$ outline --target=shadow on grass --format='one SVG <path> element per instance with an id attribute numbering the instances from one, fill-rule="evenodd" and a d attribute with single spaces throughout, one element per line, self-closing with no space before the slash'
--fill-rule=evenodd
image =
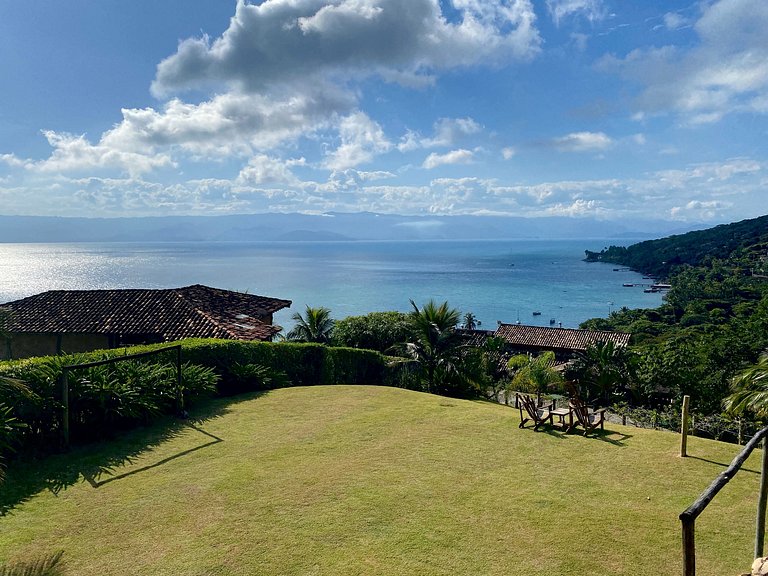
<path id="1" fill-rule="evenodd" d="M 155 463 L 122 474 L 112 475 L 108 478 L 104 480 L 98 480 L 98 477 L 91 476 L 85 471 L 81 472 L 85 479 L 93 488 L 98 488 L 108 483 L 144 472 L 157 467 L 161 466 L 186 455 L 219 443 L 223 441 L 221 438 L 207 432 L 191 423 L 187 423 L 187 427 L 195 430 L 204 435 L 213 439 L 213 440 L 165 458 Z M 103 469 L 98 471 L 100 475 L 104 473 Z"/>
<path id="2" fill-rule="evenodd" d="M 698 460 L 725 468 L 729 467 L 731 463 L 725 463 L 714 461 L 709 459 L 691 455 L 692 454 L 687 454 L 686 458 Z M 738 470 L 755 474 L 761 474 L 760 470 L 755 470 L 743 467 Z"/>
<path id="3" fill-rule="evenodd" d="M 631 435 L 620 433 L 609 430 L 599 430 L 601 431 L 590 432 L 588 438 L 604 442 L 618 446 L 626 446 L 625 441 L 633 437 Z M 583 431 L 578 428 L 573 428 L 569 433 L 567 430 L 557 426 L 549 426 L 540 430 L 548 435 L 563 440 L 573 436 L 583 436 Z"/>
<path id="4" fill-rule="evenodd" d="M 132 430 L 116 438 L 77 447 L 69 452 L 56 454 L 36 459 L 22 457 L 13 462 L 8 470 L 6 481 L 0 489 L 0 518 L 12 513 L 14 509 L 45 489 L 55 494 L 82 481 L 87 481 L 92 487 L 97 488 L 111 482 L 159 467 L 184 456 L 219 443 L 224 440 L 202 429 L 204 423 L 228 414 L 232 405 L 263 396 L 267 392 L 258 392 L 232 397 L 214 399 L 195 408 L 187 420 L 165 417 L 146 427 Z M 116 469 L 133 463 L 146 452 L 178 437 L 192 429 L 210 440 L 146 466 L 121 474 L 115 474 Z"/>
<path id="5" fill-rule="evenodd" d="M 594 437 L 595 439 L 618 446 L 627 446 L 626 441 L 634 436 L 609 430 L 601 430 Z"/>

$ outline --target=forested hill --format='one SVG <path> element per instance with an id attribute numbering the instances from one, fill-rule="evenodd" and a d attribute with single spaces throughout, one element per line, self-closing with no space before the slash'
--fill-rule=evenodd
<path id="1" fill-rule="evenodd" d="M 600 252 L 586 251 L 586 260 L 591 262 L 600 261 L 623 265 L 642 272 L 666 278 L 674 267 L 684 264 L 698 266 L 710 259 L 728 259 L 738 251 L 746 251 L 764 256 L 768 247 L 768 215 L 729 224 L 720 225 L 713 228 L 642 242 L 626 247 L 612 246 Z"/>

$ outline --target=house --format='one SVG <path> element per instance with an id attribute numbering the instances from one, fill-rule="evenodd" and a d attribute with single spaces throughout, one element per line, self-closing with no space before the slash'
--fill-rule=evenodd
<path id="1" fill-rule="evenodd" d="M 514 354 L 525 353 L 537 354 L 548 350 L 554 352 L 558 360 L 567 360 L 575 353 L 585 351 L 589 346 L 602 342 L 612 342 L 618 347 L 628 346 L 631 334 L 611 331 L 598 331 L 552 327 L 544 327 L 514 324 L 499 323 L 498 328 L 492 335 L 504 339 L 509 351 Z"/>
<path id="2" fill-rule="evenodd" d="M 290 307 L 291 301 L 213 288 L 201 285 L 192 286 L 170 289 L 60 290 L 50 291 L 0 305 L 7 312 L 0 330 L 6 337 L 0 337 L 0 359 L 71 353 L 145 343 L 155 343 L 193 337 L 269 341 L 281 328 L 272 324 L 275 311 Z"/>

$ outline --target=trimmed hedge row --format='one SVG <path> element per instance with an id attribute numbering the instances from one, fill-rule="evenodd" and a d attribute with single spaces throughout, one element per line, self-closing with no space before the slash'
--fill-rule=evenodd
<path id="1" fill-rule="evenodd" d="M 226 340 L 186 340 L 182 343 L 184 401 L 186 406 L 211 393 L 227 395 L 248 391 L 280 387 L 332 384 L 408 385 L 400 370 L 392 366 L 388 358 L 378 352 L 348 348 L 333 348 L 318 344 L 250 342 Z M 175 386 L 174 353 L 156 355 L 102 367 L 77 370 L 69 376 L 70 425 L 73 442 L 85 443 L 146 422 L 161 415 L 173 413 L 177 405 L 174 400 Z M 167 343 L 63 356 L 46 357 L 0 362 L 0 459 L 12 450 L 31 449 L 45 451 L 57 446 L 61 430 L 61 392 L 59 382 L 63 365 L 80 364 L 163 348 Z"/>

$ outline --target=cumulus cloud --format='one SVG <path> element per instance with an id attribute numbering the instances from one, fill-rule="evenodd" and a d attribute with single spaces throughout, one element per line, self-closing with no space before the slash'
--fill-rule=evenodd
<path id="1" fill-rule="evenodd" d="M 172 166 L 173 162 L 168 154 L 157 154 L 136 152 L 129 150 L 114 148 L 104 143 L 92 144 L 82 135 L 74 135 L 45 130 L 44 135 L 53 149 L 51 156 L 47 159 L 37 162 L 27 162 L 26 167 L 31 170 L 50 173 L 62 172 L 95 171 L 113 169 L 135 176 L 163 167 Z"/>
<path id="2" fill-rule="evenodd" d="M 501 152 L 502 153 L 502 157 L 506 160 L 510 159 L 516 155 L 516 151 L 515 148 L 511 147 L 504 147 Z"/>
<path id="3" fill-rule="evenodd" d="M 721 0 L 703 5 L 701 17 L 692 26 L 699 40 L 692 48 L 667 46 L 635 50 L 623 57 L 607 56 L 600 62 L 603 69 L 616 72 L 643 87 L 636 104 L 642 114 L 672 111 L 681 114 L 689 124 L 701 124 L 717 122 L 727 114 L 735 112 L 768 114 L 768 36 L 765 32 L 768 27 L 768 4 L 762 0 Z M 675 17 L 669 17 L 669 25 L 681 24 Z"/>
<path id="4" fill-rule="evenodd" d="M 213 86 L 235 87 L 242 91 L 266 93 L 276 85 L 308 85 L 318 78 L 367 76 L 372 74 L 406 83 L 428 78 L 433 72 L 483 62 L 504 62 L 532 57 L 539 49 L 541 40 L 535 25 L 535 14 L 530 0 L 503 0 L 495 2 L 472 0 L 454 0 L 453 7 L 459 12 L 456 21 L 448 20 L 437 0 L 266 0 L 258 5 L 239 0 L 228 30 L 215 41 L 206 36 L 181 42 L 176 53 L 160 63 L 152 87 L 155 95 L 162 96 L 190 89 L 209 89 Z"/>
<path id="5" fill-rule="evenodd" d="M 427 157 L 423 163 L 422 167 L 428 169 L 433 169 L 443 165 L 456 164 L 466 164 L 471 162 L 474 158 L 473 152 L 465 149 L 457 149 L 444 154 L 432 153 Z"/>
<path id="6" fill-rule="evenodd" d="M 719 216 L 724 209 L 730 208 L 732 204 L 728 202 L 716 201 L 707 201 L 693 200 L 688 202 L 685 206 L 675 206 L 670 211 L 670 215 L 673 219 L 688 220 L 692 219 L 697 220 L 711 220 Z"/>
<path id="7" fill-rule="evenodd" d="M 551 145 L 560 151 L 575 152 L 583 152 L 604 150 L 612 146 L 613 142 L 604 132 L 589 132 L 585 131 L 572 133 L 556 138 L 551 141 Z"/>
<path id="8" fill-rule="evenodd" d="M 422 137 L 419 133 L 412 131 L 408 131 L 401 139 L 397 147 L 402 152 L 406 152 L 423 148 L 449 147 L 469 136 L 479 133 L 483 130 L 483 127 L 470 117 L 464 118 L 441 118 L 434 123 L 432 137 Z"/>
<path id="9" fill-rule="evenodd" d="M 386 137 L 380 125 L 374 121 L 363 112 L 357 112 L 341 120 L 339 131 L 342 144 L 332 153 L 327 157 L 326 166 L 333 170 L 342 170 L 354 167 L 363 163 L 370 162 L 376 155 L 384 153 L 390 150 L 391 144 Z"/>
<path id="10" fill-rule="evenodd" d="M 281 99 L 275 99 L 256 94 L 229 93 L 221 94 L 199 104 L 190 104 L 177 99 L 170 100 L 160 112 L 153 109 L 124 109 L 122 122 L 103 136 L 102 145 L 116 149 L 134 151 L 176 148 L 193 155 L 209 157 L 252 154 L 254 150 L 268 150 L 285 142 L 328 126 L 338 114 L 349 112 L 355 103 L 348 94 L 328 89 L 319 91 L 316 95 L 293 94 Z"/>
<path id="11" fill-rule="evenodd" d="M 604 18 L 606 14 L 606 10 L 603 4 L 602 0 L 547 0 L 546 5 L 551 16 L 556 25 L 559 26 L 562 20 L 576 15 L 584 17 L 591 22 Z"/>
<path id="12" fill-rule="evenodd" d="M 672 31 L 677 30 L 686 26 L 689 24 L 688 19 L 676 12 L 666 13 L 663 17 L 663 21 L 664 27 L 668 30 Z"/>
<path id="13" fill-rule="evenodd" d="M 275 184 L 296 185 L 301 181 L 291 172 L 290 167 L 305 164 L 304 158 L 284 161 L 262 154 L 252 157 L 247 166 L 242 169 L 236 179 L 237 185 L 254 185 L 259 186 L 267 184 Z"/>

